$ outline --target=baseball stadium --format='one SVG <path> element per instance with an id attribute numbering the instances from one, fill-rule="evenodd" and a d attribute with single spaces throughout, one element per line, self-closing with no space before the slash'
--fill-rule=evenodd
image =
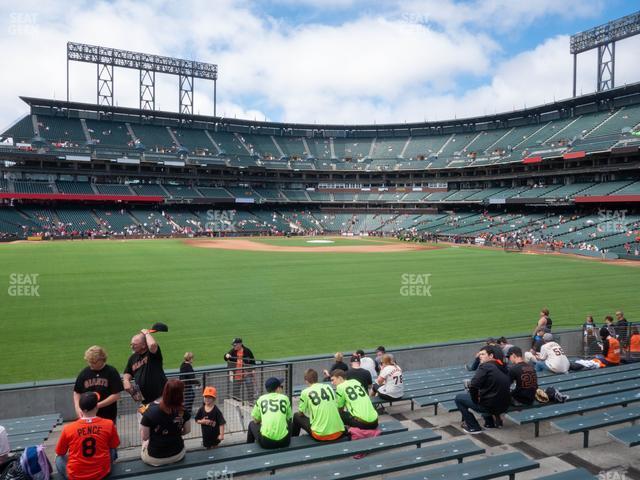
<path id="1" fill-rule="evenodd" d="M 86 414 L 75 377 L 89 361 L 88 347 L 98 345 L 108 352 L 108 363 L 122 373 L 140 334 L 152 353 L 161 345 L 160 364 L 169 379 L 161 393 L 178 377 L 195 415 L 201 395 L 211 392 L 227 422 L 222 445 L 210 450 L 197 423 L 184 433 L 183 456 L 176 463 L 149 466 L 137 415 L 142 382 L 136 375 L 117 398 L 120 447 L 109 478 L 181 479 L 248 478 L 533 479 L 640 479 L 640 394 L 640 335 L 633 321 L 640 316 L 640 80 L 622 85 L 615 83 L 615 44 L 640 33 L 640 13 L 633 13 L 573 35 L 567 48 L 573 61 L 573 96 L 496 113 L 432 121 L 343 123 L 234 118 L 218 114 L 216 101 L 226 65 L 67 41 L 66 99 L 20 95 L 22 114 L 0 133 L 0 276 L 1 280 L 0 421 L 8 433 L 12 459 L 43 443 L 52 466 L 51 478 L 65 478 L 58 463 L 64 426 Z M 379 418 L 375 438 L 327 441 L 296 432 L 285 448 L 251 447 L 244 442 L 255 418 L 256 399 L 275 379 L 295 411 L 302 411 L 312 368 L 340 393 L 340 366 L 376 356 L 376 348 L 400 369 L 404 390 L 398 397 L 381 395 L 386 359 L 371 376 L 371 402 Z M 512 404 L 475 429 L 462 398 L 486 365 L 469 365 L 483 348 L 499 366 L 513 365 L 514 350 L 495 347 L 495 343 L 520 350 L 538 376 L 533 404 Z M 90 65 L 96 101 L 74 100 L 70 64 Z M 577 58 L 597 52 L 597 89 L 586 93 L 576 91 Z M 135 107 L 118 105 L 114 93 L 119 71 L 134 72 L 139 81 Z M 156 73 L 178 83 L 179 111 L 156 108 Z M 569 367 L 558 373 L 539 355 L 546 343 L 558 346 Z M 198 113 L 196 88 L 213 88 L 213 113 Z M 245 362 L 233 356 L 237 345 L 244 349 Z M 478 408 L 487 387 L 470 400 Z M 99 471 L 75 478 L 105 478 Z"/>

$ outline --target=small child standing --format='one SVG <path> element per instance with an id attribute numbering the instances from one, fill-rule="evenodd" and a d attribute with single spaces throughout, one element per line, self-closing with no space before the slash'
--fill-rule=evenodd
<path id="1" fill-rule="evenodd" d="M 226 422 L 220 409 L 215 404 L 217 395 L 217 391 L 215 387 L 206 387 L 203 393 L 204 403 L 197 412 L 195 418 L 196 423 L 201 425 L 203 441 L 203 446 L 208 449 L 216 447 L 224 438 L 224 426 Z"/>

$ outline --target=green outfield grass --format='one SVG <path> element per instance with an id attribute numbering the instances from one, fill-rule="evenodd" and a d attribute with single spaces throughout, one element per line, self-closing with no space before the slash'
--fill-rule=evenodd
<path id="1" fill-rule="evenodd" d="M 469 248 L 454 248 L 381 254 L 246 252 L 195 248 L 176 240 L 96 241 L 0 245 L 1 318 L 0 383 L 74 377 L 83 366 L 83 351 L 92 344 L 101 344 L 110 352 L 109 362 L 122 371 L 128 355 L 130 335 L 158 320 L 170 325 L 170 333 L 157 336 L 164 352 L 165 368 L 178 368 L 184 351 L 194 351 L 197 365 L 219 364 L 233 337 L 242 336 L 258 358 L 270 359 L 287 356 L 374 347 L 380 344 L 395 346 L 530 332 L 541 307 L 550 307 L 555 327 L 582 325 L 585 313 L 592 313 L 600 324 L 602 316 L 623 307 L 629 320 L 640 319 L 640 306 L 637 301 L 640 269 L 564 257 L 524 255 Z M 403 274 L 431 274 L 431 297 L 400 295 Z M 38 274 L 38 297 L 8 295 L 13 274 Z"/>

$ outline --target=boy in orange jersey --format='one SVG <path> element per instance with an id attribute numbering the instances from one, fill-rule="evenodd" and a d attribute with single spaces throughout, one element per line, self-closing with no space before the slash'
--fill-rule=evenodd
<path id="1" fill-rule="evenodd" d="M 56 447 L 56 466 L 61 478 L 71 480 L 100 480 L 104 478 L 110 473 L 111 465 L 120 442 L 114 422 L 96 416 L 98 408 L 99 396 L 96 392 L 87 392 L 80 395 L 79 406 L 82 414 L 81 418 L 65 426 Z"/>

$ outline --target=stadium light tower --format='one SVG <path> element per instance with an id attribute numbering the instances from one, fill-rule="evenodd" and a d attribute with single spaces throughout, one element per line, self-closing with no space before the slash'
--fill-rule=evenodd
<path id="1" fill-rule="evenodd" d="M 597 92 L 612 89 L 615 85 L 615 42 L 639 34 L 640 30 L 640 11 L 571 36 L 570 41 L 570 52 L 573 56 L 573 96 L 576 97 L 577 54 L 597 48 L 598 52 L 597 59 Z"/>
<path id="2" fill-rule="evenodd" d="M 114 106 L 114 67 L 126 68 L 139 70 L 139 104 L 140 110 L 154 111 L 156 106 L 155 97 L 155 86 L 156 72 L 178 76 L 179 102 L 179 113 L 193 115 L 194 78 L 213 80 L 214 84 L 213 100 L 214 108 L 213 115 L 217 116 L 216 108 L 217 98 L 217 81 L 218 65 L 181 59 L 78 43 L 67 42 L 67 101 L 69 101 L 69 61 L 75 61 L 96 64 L 97 68 L 97 96 L 96 100 L 98 105 Z"/>

